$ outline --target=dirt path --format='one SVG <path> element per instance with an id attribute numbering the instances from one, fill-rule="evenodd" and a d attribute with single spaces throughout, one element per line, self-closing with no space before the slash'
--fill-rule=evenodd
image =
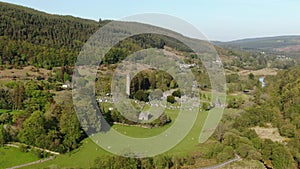
<path id="1" fill-rule="evenodd" d="M 48 153 L 55 155 L 60 155 L 60 153 L 45 149 L 33 146 L 27 145 L 23 143 L 14 142 L 10 142 L 12 143 L 4 144 L 7 146 L 19 148 L 20 145 L 27 146 L 28 146 L 35 149 L 47 152 Z"/>
<path id="2" fill-rule="evenodd" d="M 230 160 L 220 164 L 214 166 L 202 168 L 198 168 L 201 169 L 218 169 L 227 165 L 234 162 L 241 161 L 242 159 L 239 155 L 235 154 L 236 158 Z"/>
<path id="3" fill-rule="evenodd" d="M 36 161 L 24 164 L 23 164 L 16 166 L 8 168 L 6 169 L 15 169 L 27 166 L 40 163 L 48 161 L 54 159 L 54 156 L 51 156 L 51 157 L 44 159 L 43 159 Z"/>

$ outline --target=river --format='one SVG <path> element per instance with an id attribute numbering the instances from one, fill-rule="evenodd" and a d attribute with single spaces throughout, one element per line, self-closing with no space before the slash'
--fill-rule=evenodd
<path id="1" fill-rule="evenodd" d="M 264 82 L 265 77 L 260 77 L 259 80 L 262 84 L 262 88 L 264 88 L 266 85 L 265 80 Z"/>

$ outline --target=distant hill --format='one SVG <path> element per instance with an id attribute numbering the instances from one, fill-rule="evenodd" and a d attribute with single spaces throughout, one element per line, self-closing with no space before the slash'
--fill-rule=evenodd
<path id="1" fill-rule="evenodd" d="M 236 48 L 246 50 L 264 51 L 265 52 L 275 53 L 282 54 L 290 56 L 300 57 L 300 36 L 279 36 L 277 37 L 256 38 L 239 40 L 227 42 L 215 42 L 215 44 L 222 47 L 231 48 Z"/>

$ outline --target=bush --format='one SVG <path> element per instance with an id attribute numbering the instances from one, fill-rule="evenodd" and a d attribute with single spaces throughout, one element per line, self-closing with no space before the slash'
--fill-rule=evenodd
<path id="1" fill-rule="evenodd" d="M 295 127 L 293 124 L 288 123 L 283 125 L 279 128 L 279 131 L 282 136 L 289 137 L 289 138 L 294 137 Z"/>
<path id="2" fill-rule="evenodd" d="M 179 89 L 175 91 L 172 93 L 172 96 L 176 97 L 181 98 L 181 93 Z"/>
<path id="3" fill-rule="evenodd" d="M 223 137 L 224 137 L 223 144 L 224 144 L 228 146 L 232 146 L 236 148 L 239 143 L 240 137 L 237 135 L 231 132 L 226 132 Z"/>
<path id="4" fill-rule="evenodd" d="M 172 104 L 176 102 L 175 97 L 171 95 L 169 96 L 167 96 L 167 102 L 172 103 Z"/>
<path id="5" fill-rule="evenodd" d="M 240 81 L 239 80 L 239 75 L 237 73 L 233 73 L 235 74 L 226 75 L 226 82 L 228 83 L 232 83 Z"/>
<path id="6" fill-rule="evenodd" d="M 171 168 L 173 166 L 172 159 L 170 157 L 166 156 L 157 156 L 155 157 L 154 158 L 154 164 L 156 168 Z"/>
<path id="7" fill-rule="evenodd" d="M 152 126 L 154 126 L 158 127 L 163 126 L 171 122 L 171 120 L 164 112 L 161 116 L 149 124 Z"/>
<path id="8" fill-rule="evenodd" d="M 42 76 L 38 75 L 36 79 L 40 81 L 40 80 L 44 80 L 44 78 Z"/>
<path id="9" fill-rule="evenodd" d="M 148 96 L 150 95 L 142 90 L 138 90 L 134 95 L 133 98 L 140 101 L 145 101 L 145 102 L 149 101 Z"/>
<path id="10" fill-rule="evenodd" d="M 255 77 L 253 73 L 250 73 L 248 76 L 248 77 L 250 80 L 254 80 L 254 76 Z"/>
<path id="11" fill-rule="evenodd" d="M 44 158 L 44 154 L 43 151 L 36 149 L 35 151 L 34 149 L 34 154 L 39 158 Z"/>
<path id="12" fill-rule="evenodd" d="M 227 108 L 232 108 L 236 109 L 240 108 L 241 105 L 244 104 L 244 100 L 241 98 L 232 98 L 234 99 L 230 99 L 228 102 Z"/>
<path id="13" fill-rule="evenodd" d="M 237 152 L 242 158 L 247 158 L 249 154 L 250 151 L 255 151 L 255 148 L 249 145 L 244 143 L 241 143 L 238 145 Z"/>
<path id="14" fill-rule="evenodd" d="M 247 159 L 254 160 L 261 160 L 262 158 L 261 152 L 260 154 L 259 152 L 255 150 L 251 150 L 248 152 Z"/>
<path id="15" fill-rule="evenodd" d="M 20 145 L 19 148 L 21 152 L 28 152 L 28 151 L 30 147 L 25 145 Z"/>
<path id="16" fill-rule="evenodd" d="M 217 155 L 217 159 L 219 162 L 223 162 L 230 159 L 234 157 L 234 149 L 230 146 L 226 146 L 223 150 L 222 152 Z"/>
<path id="17" fill-rule="evenodd" d="M 194 157 L 190 156 L 188 156 L 184 158 L 184 164 L 187 165 L 195 165 L 195 161 Z"/>
<path id="18" fill-rule="evenodd" d="M 202 105 L 202 109 L 206 111 L 210 110 L 211 109 L 211 105 L 209 103 L 205 102 L 203 102 Z"/>

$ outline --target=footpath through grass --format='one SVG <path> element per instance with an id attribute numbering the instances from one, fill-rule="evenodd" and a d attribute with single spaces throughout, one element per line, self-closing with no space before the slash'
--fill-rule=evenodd
<path id="1" fill-rule="evenodd" d="M 97 146 L 91 139 L 88 138 L 84 140 L 83 139 L 82 144 L 79 148 L 72 152 L 61 155 L 55 157 L 55 159 L 42 163 L 37 164 L 25 167 L 23 168 L 33 169 L 54 168 L 58 167 L 60 168 L 64 167 L 73 168 L 88 168 L 92 167 L 95 157 L 99 157 L 110 154 Z"/>
<path id="2" fill-rule="evenodd" d="M 21 152 L 18 148 L 5 146 L 6 147 L 0 147 L 0 168 L 6 168 L 15 166 L 39 160 L 39 158 L 34 154 L 30 152 Z"/>

